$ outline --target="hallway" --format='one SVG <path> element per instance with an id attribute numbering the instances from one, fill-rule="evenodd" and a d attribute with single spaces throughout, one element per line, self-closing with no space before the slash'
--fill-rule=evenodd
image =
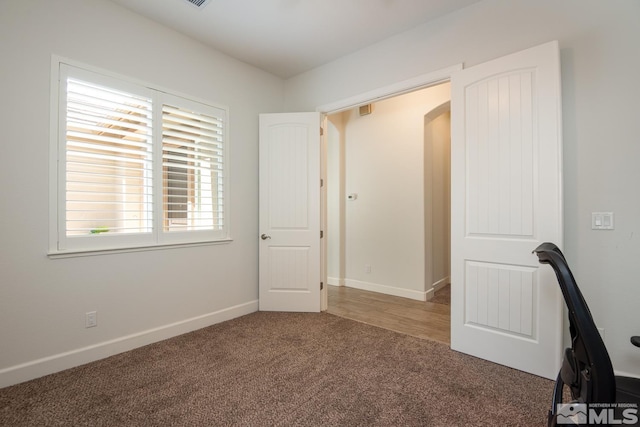
<path id="1" fill-rule="evenodd" d="M 450 287 L 448 286 L 438 291 L 430 302 L 425 302 L 347 287 L 329 286 L 328 291 L 329 304 L 326 312 L 379 327 L 422 338 L 431 339 L 445 343 L 450 345 Z"/>

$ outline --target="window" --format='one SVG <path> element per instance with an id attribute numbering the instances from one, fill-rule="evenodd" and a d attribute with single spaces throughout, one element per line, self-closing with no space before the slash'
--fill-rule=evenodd
<path id="1" fill-rule="evenodd" d="M 55 205 L 55 241 L 52 245 L 52 252 L 116 249 L 173 244 L 209 242 L 228 239 L 226 212 L 227 185 L 226 110 L 108 75 L 60 63 L 57 93 L 58 115 L 55 145 L 56 193 L 52 198 Z"/>

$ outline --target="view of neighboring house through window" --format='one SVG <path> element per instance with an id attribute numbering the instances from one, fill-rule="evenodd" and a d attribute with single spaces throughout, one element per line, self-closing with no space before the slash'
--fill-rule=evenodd
<path id="1" fill-rule="evenodd" d="M 103 249 L 222 240 L 228 238 L 225 216 L 225 200 L 226 110 L 149 88 L 142 85 L 60 63 L 57 157 L 58 179 L 56 219 L 57 241 L 53 251 Z"/>
<path id="2" fill-rule="evenodd" d="M 164 210 L 164 231 L 184 230 L 217 229 L 223 225 L 223 206 L 222 202 L 223 190 L 222 180 L 223 150 L 220 132 L 222 125 L 219 119 L 168 105 L 163 105 L 163 168 L 164 174 L 163 189 L 166 200 Z"/>

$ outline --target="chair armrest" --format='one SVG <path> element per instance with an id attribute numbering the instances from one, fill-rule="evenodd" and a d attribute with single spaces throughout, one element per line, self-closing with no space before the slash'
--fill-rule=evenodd
<path id="1" fill-rule="evenodd" d="M 636 346 L 636 347 L 640 347 L 640 336 L 632 336 L 630 340 L 632 344 Z"/>

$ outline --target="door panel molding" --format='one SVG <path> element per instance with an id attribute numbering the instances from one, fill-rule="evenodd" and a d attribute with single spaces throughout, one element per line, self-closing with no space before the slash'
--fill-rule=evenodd
<path id="1" fill-rule="evenodd" d="M 562 299 L 552 271 L 541 267 L 532 252 L 543 240 L 562 245 L 562 159 L 559 50 L 557 42 L 551 42 L 463 70 L 452 76 L 452 295 L 451 348 L 456 350 L 548 378 L 555 378 L 559 369 L 562 351 Z"/>

